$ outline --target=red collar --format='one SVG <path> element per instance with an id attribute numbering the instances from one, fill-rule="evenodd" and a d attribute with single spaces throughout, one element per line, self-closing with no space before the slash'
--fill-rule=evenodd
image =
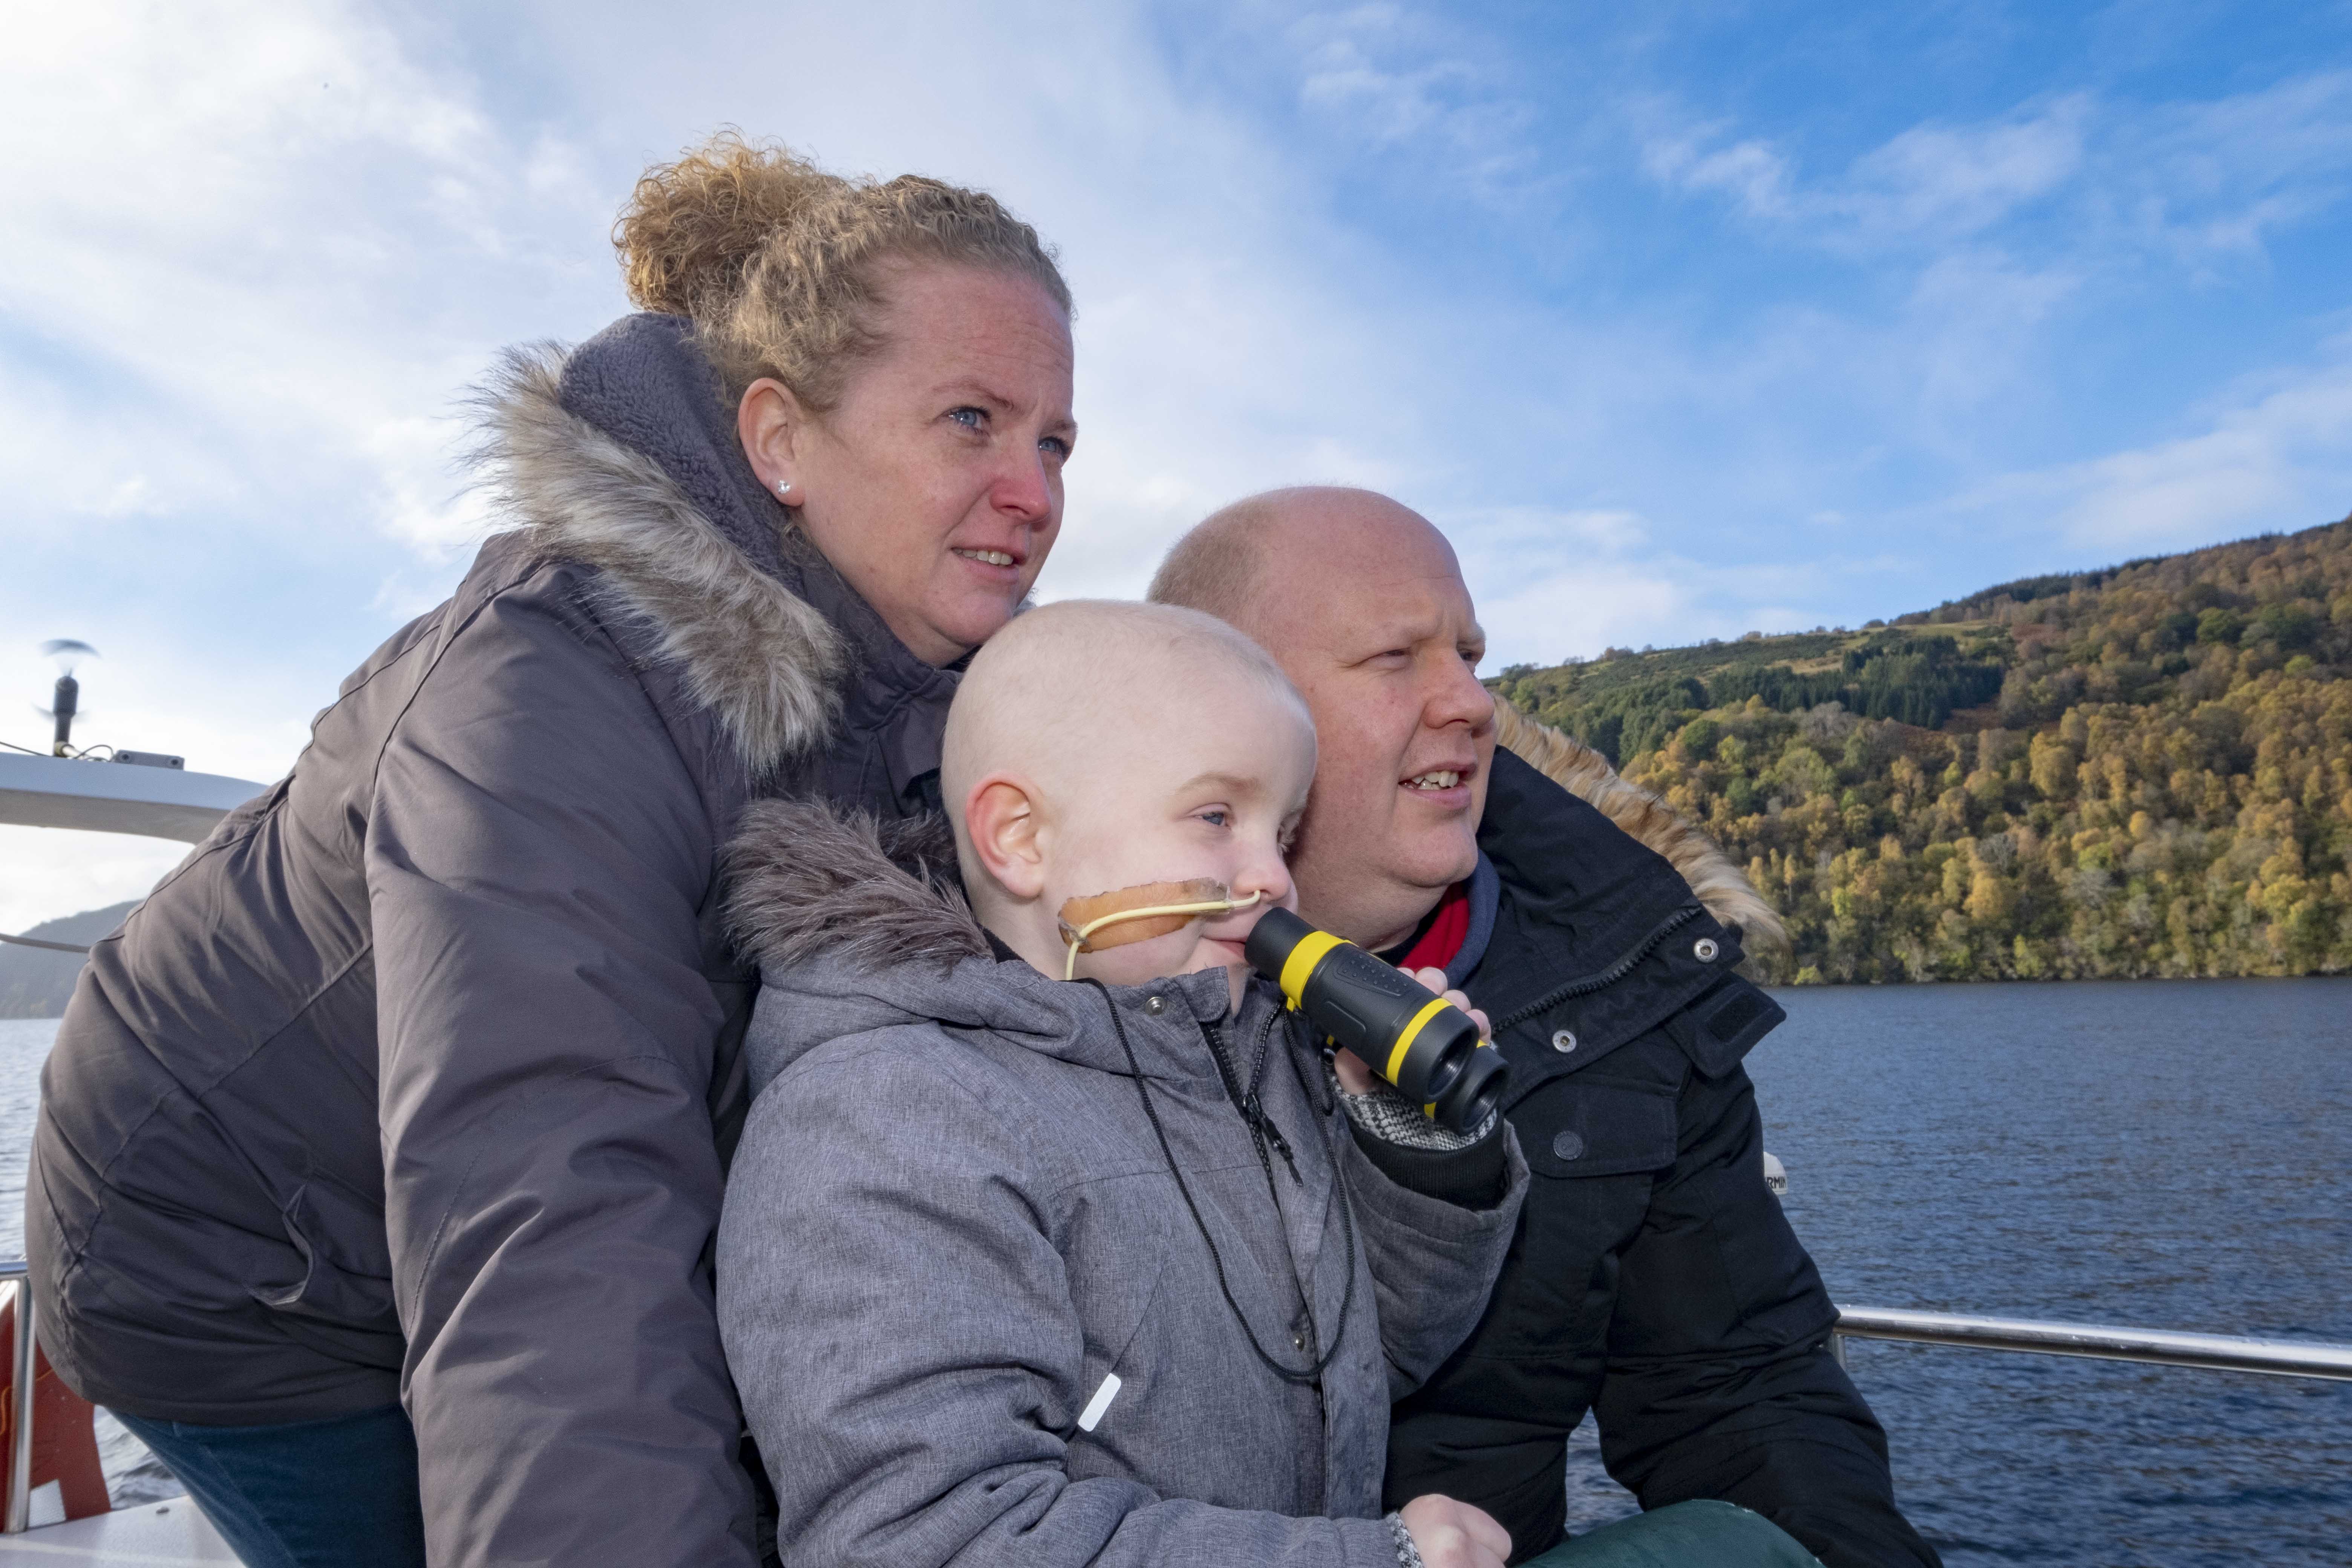
<path id="1" fill-rule="evenodd" d="M 1468 935 L 1471 912 L 1466 881 L 1450 887 L 1420 932 L 1411 942 L 1400 963 L 1402 968 L 1414 971 L 1432 967 L 1443 969 L 1459 954 Z"/>

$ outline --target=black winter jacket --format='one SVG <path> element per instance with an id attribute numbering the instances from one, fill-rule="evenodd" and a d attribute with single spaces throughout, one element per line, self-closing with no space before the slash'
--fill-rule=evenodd
<path id="1" fill-rule="evenodd" d="M 1565 1441 L 1590 1408 L 1597 1413 L 1607 1468 L 1650 1510 L 1696 1497 L 1731 1500 L 1772 1519 L 1832 1568 L 1916 1568 L 1939 1560 L 1895 1508 L 1884 1431 L 1825 1347 L 1836 1310 L 1763 1179 L 1761 1122 L 1741 1058 L 1785 1016 L 1766 993 L 1731 972 L 1742 954 L 1738 933 L 1706 911 L 1672 865 L 1508 750 L 1497 750 L 1479 843 L 1493 872 L 1474 883 L 1473 932 L 1451 975 L 1489 1016 L 1513 1071 L 1508 1111 L 1534 1174 L 1517 1235 L 1480 1328 L 1444 1370 L 1393 1411 L 1387 1506 L 1434 1490 L 1485 1507 L 1512 1532 L 1516 1562 L 1552 1547 L 1563 1534 Z"/>
<path id="2" fill-rule="evenodd" d="M 26 1207 L 40 1337 L 65 1380 L 90 1398 L 146 1416 L 231 1426 L 300 1421 L 404 1400 L 415 1425 L 429 1552 L 437 1567 L 526 1562 L 749 1568 L 756 1560 L 751 1479 L 739 1460 L 742 1424 L 719 1348 L 709 1267 L 726 1158 L 749 1101 L 740 1047 L 756 984 L 721 931 L 719 856 L 748 801 L 763 793 L 811 793 L 887 816 L 921 805 L 955 677 L 920 663 L 783 521 L 742 458 L 716 383 L 672 317 L 628 318 L 574 353 L 520 354 L 487 401 L 487 458 L 519 530 L 490 540 L 450 601 L 399 632 L 347 681 L 286 781 L 226 819 L 90 957 L 47 1065 Z"/>

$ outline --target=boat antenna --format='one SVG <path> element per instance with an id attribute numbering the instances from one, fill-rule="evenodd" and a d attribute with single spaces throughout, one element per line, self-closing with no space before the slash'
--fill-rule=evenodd
<path id="1" fill-rule="evenodd" d="M 54 721 L 53 756 L 63 757 L 72 755 L 69 745 L 72 724 L 78 711 L 79 683 L 72 673 L 81 657 L 99 657 L 96 649 L 86 643 L 73 639 L 53 639 L 42 644 L 40 652 L 58 660 L 62 670 L 55 686 L 52 709 L 36 710 Z"/>

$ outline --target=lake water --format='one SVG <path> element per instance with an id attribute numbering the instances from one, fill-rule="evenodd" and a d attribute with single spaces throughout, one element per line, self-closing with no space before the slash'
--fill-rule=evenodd
<path id="1" fill-rule="evenodd" d="M 2352 1342 L 2352 979 L 1811 988 L 1776 993 L 1791 1019 L 1750 1057 L 1771 1148 L 1790 1168 L 1789 1213 L 1840 1302 Z M 1850 1370 L 1890 1432 L 1902 1506 L 1954 1566 L 2041 1562 L 2075 1568 L 2341 1568 L 2352 1560 L 2352 1385 L 1855 1342 Z M 25 1145 L 53 1021 L 0 1022 L 0 1252 L 18 1253 Z M 1601 1471 L 1590 1422 L 1571 1453 L 1571 1519 L 1582 1528 L 1631 1510 L 1631 1501 Z"/>
<path id="2" fill-rule="evenodd" d="M 1812 988 L 1776 992 L 1790 1018 L 1750 1057 L 1769 1145 L 1789 1168 L 1788 1213 L 1840 1303 L 2352 1342 L 2352 979 Z M 1890 1434 L 1899 1500 L 1952 1565 L 2034 1563 L 2117 1568 L 2261 1564 L 2337 1568 L 2352 1562 L 2352 1385 L 1853 1341 L 1849 1369 Z M 1631 1506 L 1601 1472 L 1588 1424 L 1570 1489 L 1583 1517 L 1597 1522 Z"/>

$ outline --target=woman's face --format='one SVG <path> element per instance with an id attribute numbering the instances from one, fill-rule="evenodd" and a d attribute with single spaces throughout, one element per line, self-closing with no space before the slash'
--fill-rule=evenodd
<path id="1" fill-rule="evenodd" d="M 784 483 L 808 537 L 914 654 L 936 666 L 954 662 L 1001 627 L 1029 592 L 1057 533 L 1064 502 L 1062 469 L 1074 446 L 1071 337 L 1067 319 L 1043 289 L 1028 279 L 961 266 L 903 264 L 884 276 L 883 348 L 854 371 L 836 408 L 811 416 L 777 382 L 760 381 L 745 393 L 738 425 L 752 465 L 772 494 Z"/>

